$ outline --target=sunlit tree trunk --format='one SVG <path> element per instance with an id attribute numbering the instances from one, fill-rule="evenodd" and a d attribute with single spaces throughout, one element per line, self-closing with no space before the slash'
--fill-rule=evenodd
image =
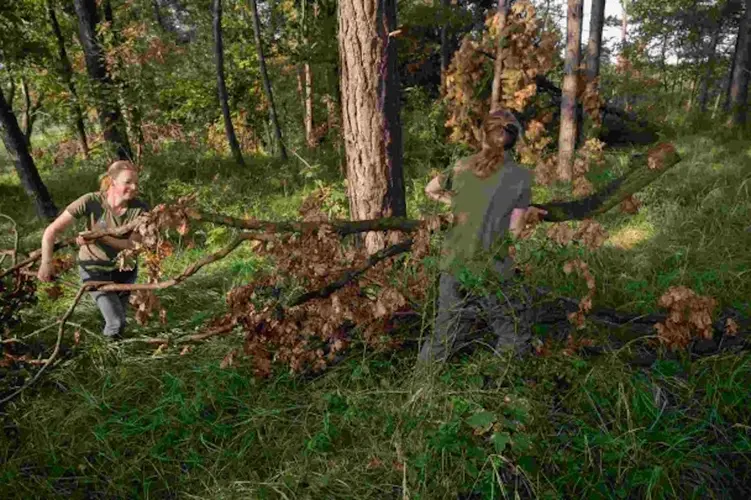
<path id="1" fill-rule="evenodd" d="M 571 181 L 573 177 L 573 159 L 577 132 L 576 109 L 576 99 L 578 82 L 577 71 L 580 59 L 580 25 L 582 21 L 583 0 L 568 0 L 567 25 L 567 41 L 562 94 L 559 142 L 559 153 L 557 174 L 559 179 L 565 181 Z"/>
<path id="2" fill-rule="evenodd" d="M 26 140 L 11 109 L 2 92 L 0 90 L 0 132 L 7 151 L 14 160 L 14 164 L 22 186 L 27 195 L 33 200 L 37 215 L 43 219 L 53 219 L 57 214 L 57 209 L 37 170 L 28 148 Z"/>
<path id="3" fill-rule="evenodd" d="M 214 51 L 216 67 L 218 96 L 222 112 L 226 134 L 231 151 L 236 161 L 239 165 L 244 167 L 245 163 L 242 154 L 232 123 L 224 74 L 224 61 L 222 35 L 222 0 L 213 0 L 213 22 L 214 44 Z"/>
<path id="4" fill-rule="evenodd" d="M 345 150 L 348 190 L 351 219 L 359 220 L 406 215 L 406 207 L 402 159 L 402 143 L 396 42 L 388 34 L 396 29 L 396 0 L 339 0 L 339 45 L 341 72 L 342 125 Z M 383 248 L 388 240 L 384 234 L 372 232 L 365 236 L 366 249 L 371 253 Z"/>

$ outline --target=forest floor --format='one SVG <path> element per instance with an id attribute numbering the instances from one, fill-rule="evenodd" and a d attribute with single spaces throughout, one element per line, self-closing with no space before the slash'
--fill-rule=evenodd
<path id="1" fill-rule="evenodd" d="M 212 339 L 183 354 L 176 346 L 161 351 L 137 342 L 106 343 L 98 333 L 99 317 L 93 302 L 84 299 L 71 320 L 81 336 L 79 344 L 66 334 L 61 362 L 28 391 L 1 410 L 0 461 L 0 497 L 5 498 L 296 498 L 521 498 L 746 498 L 751 496 L 751 356 L 744 350 L 702 357 L 656 349 L 659 357 L 648 366 L 633 366 L 629 354 L 654 342 L 654 337 L 631 341 L 612 353 L 589 357 L 566 349 L 565 342 L 552 342 L 545 353 L 506 363 L 485 350 L 463 353 L 433 371 L 415 368 L 416 344 L 430 318 L 424 311 L 413 327 L 413 341 L 399 352 L 374 352 L 356 344 L 342 361 L 318 376 L 298 377 L 281 370 L 265 381 L 253 378 L 252 361 L 238 356 L 231 367 L 219 367 L 226 353 L 242 344 L 242 333 Z M 604 247 L 594 251 L 574 245 L 559 248 L 538 235 L 520 247 L 518 258 L 531 264 L 530 282 L 574 298 L 586 294 L 585 280 L 565 275 L 561 264 L 572 257 L 586 260 L 597 282 L 595 305 L 641 314 L 656 312 L 658 299 L 670 286 L 683 285 L 718 300 L 718 309 L 733 308 L 746 317 L 751 316 L 751 232 L 751 146 L 747 139 L 700 132 L 673 140 L 684 160 L 638 195 L 643 205 L 636 216 L 613 211 L 597 218 L 611 234 Z M 176 146 L 148 159 L 142 181 L 143 197 L 152 204 L 195 192 L 202 207 L 216 212 L 267 219 L 296 218 L 301 199 L 319 185 L 332 185 L 331 215 L 343 216 L 346 207 L 342 183 L 322 174 L 327 158 L 310 159 L 299 173 L 270 159 L 252 159 L 248 171 Z M 206 320 L 226 310 L 225 292 L 250 281 L 262 262 L 245 247 L 178 286 L 158 294 L 168 311 L 167 325 L 131 326 L 129 337 L 184 334 L 200 330 Z M 0 169 L 0 211 L 16 220 L 24 252 L 38 247 L 42 229 L 10 168 Z M 100 164 L 70 160 L 59 167 L 46 166 L 41 173 L 59 207 L 96 187 Z M 70 304 L 75 288 L 65 286 L 63 296 L 53 301 L 45 292 L 41 285 L 38 305 L 28 310 L 13 333 L 19 339 L 56 320 Z M 166 276 L 229 240 L 232 230 L 210 226 L 195 233 L 195 248 L 181 242 L 167 263 Z M 419 216 L 437 210 L 421 193 L 430 173 L 417 170 L 408 178 L 410 215 Z M 630 150 L 608 154 L 606 166 L 590 174 L 598 186 L 626 171 Z M 25 339 L 35 353 L 49 352 L 57 334 L 53 328 Z M 0 372 L 3 394 L 37 368 Z M 594 324 L 576 335 L 597 340 L 610 334 Z M 534 202 L 545 202 L 557 194 L 553 188 L 535 188 Z M 5 249 L 12 243 L 5 230 L 0 242 Z M 72 270 L 62 279 L 78 282 Z"/>

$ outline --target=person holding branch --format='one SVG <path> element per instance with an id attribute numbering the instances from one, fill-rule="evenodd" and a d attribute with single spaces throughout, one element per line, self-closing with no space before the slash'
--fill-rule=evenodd
<path id="1" fill-rule="evenodd" d="M 447 175 L 439 175 L 430 181 L 424 190 L 429 198 L 452 206 L 454 225 L 445 236 L 441 254 L 438 307 L 433 335 L 423 343 L 418 358 L 420 362 L 445 361 L 469 334 L 474 321 L 481 319 L 494 331 L 497 350 L 524 350 L 531 335 L 532 312 L 527 295 L 514 277 L 513 261 L 508 252 L 511 237 L 517 238 L 525 226 L 525 215 L 530 210 L 546 213 L 536 208 L 530 208 L 532 177 L 531 172 L 519 166 L 511 159 L 510 152 L 523 130 L 515 116 L 509 110 L 502 109 L 489 113 L 482 125 L 481 150 L 476 154 L 458 161 L 452 171 L 453 187 L 450 191 L 446 185 Z M 487 282 L 500 282 L 500 293 L 474 293 L 468 283 L 477 282 L 478 277 L 485 277 Z"/>
<path id="2" fill-rule="evenodd" d="M 76 219 L 84 219 L 87 231 L 105 231 L 117 229 L 130 223 L 149 210 L 147 204 L 136 198 L 138 191 L 138 170 L 132 162 L 120 160 L 111 164 L 102 178 L 99 191 L 85 194 L 69 205 L 45 230 L 42 239 L 42 250 L 41 261 L 37 276 L 41 281 L 48 282 L 54 280 L 54 270 L 52 264 L 55 240 L 60 233 L 73 224 Z M 106 236 L 90 241 L 79 235 L 76 241 L 80 247 L 78 255 L 79 272 L 83 282 L 94 281 L 103 281 L 122 284 L 135 282 L 137 277 L 137 262 L 128 262 L 130 269 L 121 269 L 116 260 L 120 251 L 132 248 L 140 235 L 132 231 L 122 237 Z M 95 301 L 105 321 L 103 333 L 109 339 L 119 338 L 125 330 L 129 292 L 104 292 L 94 291 L 90 294 Z"/>

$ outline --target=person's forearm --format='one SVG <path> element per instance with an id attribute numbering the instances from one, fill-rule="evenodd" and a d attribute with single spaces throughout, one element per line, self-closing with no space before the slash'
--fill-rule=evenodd
<path id="1" fill-rule="evenodd" d="M 41 249 L 41 264 L 51 264 L 54 252 L 54 247 L 56 236 L 56 232 L 53 228 L 49 228 L 43 233 Z"/>

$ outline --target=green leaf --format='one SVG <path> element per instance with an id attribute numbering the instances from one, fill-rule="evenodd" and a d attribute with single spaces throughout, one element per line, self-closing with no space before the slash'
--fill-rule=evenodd
<path id="1" fill-rule="evenodd" d="M 510 441 L 510 435 L 506 432 L 497 432 L 492 435 L 492 441 L 495 448 L 496 453 L 501 454 L 509 443 Z"/>
<path id="2" fill-rule="evenodd" d="M 485 411 L 481 411 L 474 414 L 467 419 L 467 424 L 476 429 L 485 429 L 491 425 L 495 422 L 496 418 L 494 414 L 490 412 Z"/>

